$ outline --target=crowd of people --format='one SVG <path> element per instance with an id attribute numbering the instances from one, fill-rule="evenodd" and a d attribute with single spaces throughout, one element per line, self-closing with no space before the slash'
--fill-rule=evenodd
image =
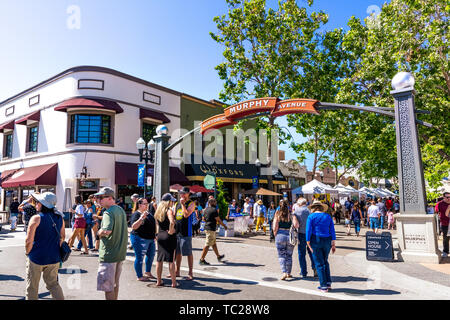
<path id="1" fill-rule="evenodd" d="M 204 209 L 197 199 L 192 200 L 189 188 L 185 187 L 178 192 L 179 200 L 169 193 L 163 195 L 159 203 L 153 198 L 141 198 L 136 194 L 132 196 L 133 212 L 129 222 L 123 208 L 116 202 L 114 190 L 106 186 L 83 202 L 80 196 L 75 196 L 75 204 L 72 208 L 72 233 L 68 239 L 68 246 L 82 254 L 98 251 L 99 263 L 97 278 L 97 290 L 105 292 L 105 299 L 117 299 L 123 262 L 126 257 L 129 238 L 135 254 L 134 268 L 138 281 L 156 280 L 156 286 L 163 286 L 162 271 L 163 263 L 168 262 L 172 288 L 177 286 L 176 278 L 180 276 L 180 268 L 183 257 L 187 257 L 189 269 L 187 280 L 193 280 L 192 238 L 201 229 L 205 231 L 206 239 L 199 262 L 200 265 L 210 265 L 205 259 L 211 246 L 219 262 L 225 257 L 219 253 L 216 241 L 217 226 L 222 225 L 226 231 L 227 225 L 219 218 L 219 209 L 216 199 L 210 195 Z M 225 220 L 229 221 L 238 216 L 251 216 L 257 231 L 262 230 L 265 234 L 267 225 L 270 231 L 270 242 L 274 241 L 282 274 L 281 281 L 292 277 L 292 257 L 294 249 L 297 244 L 301 277 L 308 277 L 306 255 L 308 254 L 313 274 L 319 281 L 319 290 L 326 292 L 331 289 L 331 274 L 327 256 L 336 250 L 335 224 L 340 224 L 342 215 L 349 236 L 352 222 L 358 237 L 362 224 L 376 232 L 387 224 L 388 229 L 394 228 L 393 215 L 399 211 L 398 199 L 370 199 L 358 202 L 347 199 L 342 203 L 336 200 L 332 204 L 314 198 L 311 202 L 300 196 L 293 205 L 286 199 L 282 199 L 276 208 L 274 201 L 266 208 L 262 199 L 244 198 L 242 209 L 233 199 L 229 205 Z M 60 253 L 61 246 L 66 240 L 64 215 L 56 209 L 56 196 L 50 192 L 33 194 L 12 210 L 23 213 L 26 230 L 27 278 L 26 299 L 37 299 L 41 274 L 54 299 L 65 299 L 62 290 L 58 283 L 58 270 L 62 265 Z M 446 192 L 435 208 L 440 220 L 440 229 L 444 238 L 443 257 L 448 256 L 449 246 L 448 226 L 450 206 L 450 193 Z M 152 273 L 152 265 L 156 255 L 156 277 Z M 129 236 L 128 227 L 132 230 Z"/>

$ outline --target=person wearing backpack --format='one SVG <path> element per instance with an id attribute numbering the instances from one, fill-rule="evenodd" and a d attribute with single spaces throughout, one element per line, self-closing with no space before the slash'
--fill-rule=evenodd
<path id="1" fill-rule="evenodd" d="M 43 192 L 45 193 L 32 195 L 36 202 L 36 209 L 38 214 L 32 216 L 29 222 L 28 231 L 25 242 L 27 259 L 26 269 L 26 300 L 37 300 L 40 279 L 42 274 L 45 283 L 53 298 L 57 300 L 64 300 L 64 295 L 61 287 L 58 281 L 58 272 L 60 265 L 61 258 L 60 253 L 60 248 L 65 238 L 65 227 L 63 217 L 55 211 L 56 199 L 56 195 L 50 192 Z"/>

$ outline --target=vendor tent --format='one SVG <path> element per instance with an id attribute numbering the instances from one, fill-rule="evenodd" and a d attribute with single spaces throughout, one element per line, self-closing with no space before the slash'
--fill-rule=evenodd
<path id="1" fill-rule="evenodd" d="M 294 200 L 297 196 L 304 195 L 309 194 L 307 195 L 318 194 L 330 194 L 337 195 L 338 191 L 327 185 L 322 183 L 319 181 L 314 179 L 310 182 L 304 185 L 299 187 L 292 190 L 292 197 Z"/>

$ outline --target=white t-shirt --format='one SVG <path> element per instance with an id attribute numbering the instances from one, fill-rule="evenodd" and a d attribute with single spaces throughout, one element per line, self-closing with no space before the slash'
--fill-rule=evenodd
<path id="1" fill-rule="evenodd" d="M 251 210 L 251 204 L 249 203 L 244 203 L 243 210 L 244 213 L 249 214 L 250 214 Z"/>
<path id="2" fill-rule="evenodd" d="M 253 216 L 255 219 L 259 217 L 260 209 L 260 205 L 257 203 L 255 203 L 253 207 Z"/>
<path id="3" fill-rule="evenodd" d="M 379 207 L 375 205 L 371 205 L 368 209 L 368 214 L 369 218 L 378 218 L 378 214 L 380 214 L 380 212 Z"/>

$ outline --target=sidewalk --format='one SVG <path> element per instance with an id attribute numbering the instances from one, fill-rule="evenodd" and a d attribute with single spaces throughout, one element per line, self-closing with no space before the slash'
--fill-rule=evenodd
<path id="1" fill-rule="evenodd" d="M 337 239 L 337 249 L 335 254 L 331 254 L 329 259 L 333 283 L 333 289 L 328 293 L 322 293 L 317 290 L 318 280 L 311 277 L 304 279 L 299 278 L 299 268 L 297 248 L 294 249 L 292 274 L 294 278 L 287 281 L 280 280 L 281 272 L 277 256 L 277 251 L 274 243 L 269 243 L 269 235 L 258 234 L 242 237 L 218 237 L 218 248 L 220 253 L 225 255 L 224 263 L 218 262 L 212 250 L 208 253 L 206 260 L 212 264 L 208 266 L 200 266 L 198 263 L 205 240 L 204 235 L 193 238 L 194 270 L 194 277 L 199 279 L 209 277 L 239 286 L 253 284 L 247 288 L 246 299 L 252 299 L 258 294 L 250 288 L 256 285 L 262 293 L 265 288 L 272 290 L 279 290 L 280 294 L 268 299 L 289 299 L 289 293 L 302 294 L 308 299 L 319 298 L 327 298 L 343 300 L 415 299 L 423 300 L 430 299 L 450 299 L 450 260 L 445 264 L 433 265 L 399 262 L 381 262 L 367 261 L 365 255 L 365 233 L 368 229 L 363 227 L 360 238 L 353 234 L 347 237 L 344 225 L 336 225 Z M 0 242 L 4 245 L 23 246 L 25 236 L 23 232 L 11 232 Z M 83 259 L 93 265 L 93 275 L 97 264 L 96 255 L 78 257 L 79 252 L 73 252 L 71 256 L 72 261 Z M 133 251 L 129 250 L 127 258 L 128 262 L 127 271 L 134 278 L 131 263 L 135 260 Z M 182 276 L 187 275 L 188 267 L 185 257 L 182 262 Z M 71 229 L 66 228 L 66 240 L 71 234 Z M 221 299 L 217 296 L 209 295 L 207 299 Z M 201 295 L 197 294 L 191 299 L 202 299 Z M 2 233 L 9 230 L 9 226 L 4 226 Z M 308 269 L 311 263 L 307 256 Z M 396 238 L 395 231 L 393 231 L 394 243 Z M 17 230 L 22 231 L 23 226 L 19 226 Z M 313 272 L 309 271 L 310 277 Z"/>

